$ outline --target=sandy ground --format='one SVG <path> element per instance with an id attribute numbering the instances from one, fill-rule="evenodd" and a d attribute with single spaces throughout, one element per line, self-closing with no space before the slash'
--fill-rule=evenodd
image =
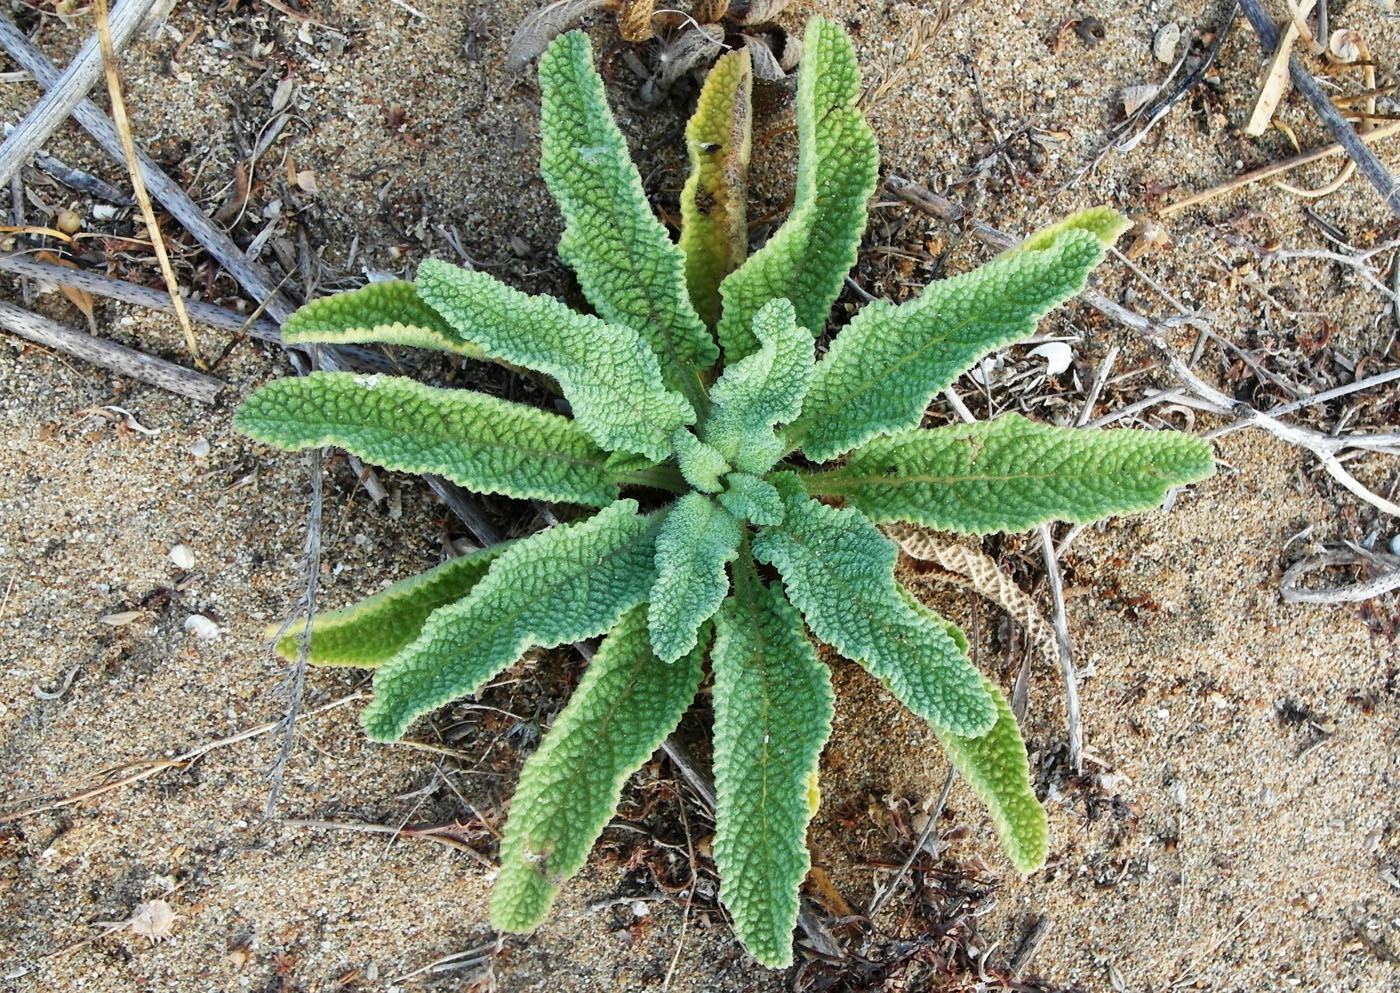
<path id="1" fill-rule="evenodd" d="M 216 371 L 229 385 L 216 407 L 202 407 L 0 335 L 0 812 L 26 812 L 0 827 L 0 990 L 644 990 L 919 990 L 997 985 L 1035 918 L 1051 928 L 1017 989 L 1379 990 L 1400 988 L 1400 710 L 1393 596 L 1362 606 L 1286 606 L 1276 593 L 1280 571 L 1318 540 L 1389 540 L 1397 526 L 1339 490 L 1299 451 L 1248 431 L 1220 441 L 1221 472 L 1160 511 L 1086 529 L 1064 556 L 1070 624 L 1081 666 L 1088 763 L 1079 777 L 1067 765 L 1059 674 L 1037 661 L 1025 734 L 1053 830 L 1049 866 L 1021 881 L 995 850 L 983 810 L 958 786 L 939 824 L 946 845 L 935 860 L 923 854 L 871 926 L 856 920 L 907 854 L 947 768 L 927 731 L 852 664 L 832 660 L 840 701 L 810 843 L 818 870 L 807 894 L 848 957 L 773 974 L 755 965 L 734 941 L 716 904 L 709 822 L 659 758 L 629 785 L 620 819 L 539 933 L 497 942 L 484 917 L 495 839 L 518 768 L 584 664 L 568 652 L 533 655 L 477 699 L 444 709 L 413 736 L 440 751 L 368 744 L 353 719 L 368 687 L 356 671 L 312 671 L 278 816 L 346 825 L 461 825 L 454 838 L 485 858 L 428 841 L 261 821 L 276 737 L 266 733 L 219 746 L 189 762 L 170 759 L 277 719 L 283 668 L 265 653 L 262 635 L 297 599 L 308 487 L 306 461 L 251 445 L 229 428 L 237 398 L 288 367 L 276 349 L 239 341 Z M 570 291 L 553 249 L 560 225 L 536 172 L 538 98 L 532 79 L 504 71 L 505 44 L 528 3 L 469 6 L 418 0 L 424 20 L 394 5 L 334 0 L 302 20 L 262 3 L 180 8 L 164 33 L 133 46 L 127 71 L 135 135 L 246 242 L 272 223 L 264 260 L 295 267 L 299 238 L 323 261 L 315 292 L 354 284 L 367 266 L 406 274 L 421 257 L 456 253 L 528 290 Z M 1163 78 L 1149 43 L 1162 22 L 1205 32 L 1221 22 L 1215 6 L 1133 1 L 1095 7 L 1106 37 L 1092 48 L 1071 31 L 1057 52 L 1048 43 L 1064 11 L 1042 2 L 960 10 L 870 109 L 888 170 L 970 202 L 975 219 L 1019 233 L 1091 202 L 1145 210 L 1291 153 L 1282 132 L 1251 140 L 1240 132 L 1259 70 L 1254 36 L 1237 25 L 1209 79 L 1132 154 L 1113 154 L 1076 183 L 1115 119 L 1119 87 Z M 1166 291 L 1215 315 L 1219 335 L 1309 391 L 1396 365 L 1395 325 L 1379 297 L 1346 269 L 1313 259 L 1263 265 L 1249 245 L 1330 248 L 1300 200 L 1260 186 L 1173 219 L 1170 244 L 1139 260 Z M 327 469 L 321 605 L 335 607 L 438 561 L 461 527 L 414 478 L 385 476 L 396 511 L 371 506 L 340 458 Z M 858 275 L 870 292 L 898 297 L 987 253 L 901 203 L 880 199 Z M 1038 364 L 1013 348 L 989 405 L 1051 418 L 1077 412 L 1098 361 L 1119 344 L 1118 372 L 1142 370 L 1148 354 L 1085 307 L 1068 306 L 1040 329 L 1075 341 L 1076 369 L 1052 384 L 1005 379 Z M 683 174 L 684 93 L 620 112 L 660 206 L 673 208 Z M 794 4 L 789 26 L 813 9 L 844 19 L 871 73 L 894 66 L 898 40 L 927 13 L 910 3 Z M 1397 224 L 1357 180 L 1311 208 L 1362 249 L 1394 237 Z M 169 320 L 99 301 L 102 334 L 184 362 L 178 331 Z M 786 98 L 767 93 L 756 214 L 782 208 Z M 129 218 L 99 223 L 88 200 L 26 171 L 26 219 L 73 205 L 98 232 L 133 234 Z M 1333 21 L 1361 28 L 1393 87 L 1400 25 L 1355 0 Z M 1202 375 L 1266 406 L 1285 396 L 1212 345 L 1198 367 Z M 985 544 L 1045 604 L 1037 547 L 1022 535 Z M 87 242 L 87 259 L 154 284 L 155 268 L 140 246 Z M 995 611 L 980 609 L 984 667 L 1008 686 L 1017 666 Z M 1398 419 L 1394 389 L 1350 398 L 1353 429 L 1383 429 Z M 176 912 L 168 940 L 156 943 L 115 925 L 155 898 Z M 176 253 L 206 299 L 233 304 L 237 289 L 186 246 Z M 1173 312 L 1149 286 L 1108 265 L 1103 288 L 1151 313 Z M 119 184 L 123 173 L 67 129 L 48 149 Z M 1121 407 L 1164 381 L 1148 369 L 1109 385 L 1099 412 Z M 155 763 L 148 778 L 63 807 L 28 811 Z M 1324 138 L 1295 97 L 1280 112 L 1306 149 Z M 927 600 L 970 622 L 967 596 L 914 578 Z M 1355 470 L 1378 491 L 1394 493 L 1395 463 L 1368 457 Z M 38 43 L 66 57 L 81 35 L 46 17 Z M 31 84 L 0 87 L 10 120 L 33 104 Z M 452 973 L 416 972 L 444 955 L 477 949 L 473 963 Z M 78 313 L 52 293 L 34 306 L 78 326 Z M 428 361 L 418 371 L 433 382 L 461 381 L 463 370 Z M 282 128 L 251 171 L 246 158 L 283 110 Z M 612 59 L 619 102 L 638 88 L 623 59 Z M 202 641 L 184 630 L 193 613 L 213 621 L 219 637 Z M 990 410 L 980 386 L 958 386 L 979 416 Z M 487 505 L 505 524 L 531 526 L 515 507 Z M 1203 432 L 1214 423 L 1178 410 L 1167 419 Z M 231 338 L 206 329 L 201 340 L 218 355 Z M 102 406 L 123 407 L 137 427 L 100 416 Z M 1329 428 L 1343 407 L 1327 407 L 1312 423 Z M 187 569 L 171 563 L 173 545 L 193 554 Z M 313 169 L 314 191 L 287 178 Z M 239 163 L 250 193 L 240 212 Z"/>

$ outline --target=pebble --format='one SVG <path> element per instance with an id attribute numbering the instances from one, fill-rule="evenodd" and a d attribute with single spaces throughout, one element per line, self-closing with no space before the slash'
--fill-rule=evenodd
<path id="1" fill-rule="evenodd" d="M 1180 38 L 1180 28 L 1174 23 L 1167 23 L 1159 28 L 1154 35 L 1152 46 L 1152 52 L 1157 61 L 1170 65 L 1174 63 Z"/>
<path id="2" fill-rule="evenodd" d="M 197 459 L 202 459 L 209 455 L 211 448 L 210 442 L 207 438 L 201 437 L 191 444 L 187 451 L 193 457 Z"/>
<path id="3" fill-rule="evenodd" d="M 1390 539 L 1389 546 L 1391 553 L 1400 556 L 1400 534 L 1397 534 Z"/>

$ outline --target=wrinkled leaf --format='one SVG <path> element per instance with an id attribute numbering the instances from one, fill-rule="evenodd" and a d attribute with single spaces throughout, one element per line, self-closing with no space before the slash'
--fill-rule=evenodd
<path id="1" fill-rule="evenodd" d="M 592 49 L 585 34 L 574 31 L 554 41 L 541 60 L 542 116 L 541 171 L 567 222 L 559 247 L 560 257 L 575 270 L 581 289 L 605 321 L 631 328 L 643 337 L 661 361 L 659 372 L 666 384 L 699 408 L 703 396 L 698 373 L 713 363 L 718 354 L 710 334 L 693 307 L 685 285 L 684 255 L 652 213 L 625 141 L 609 111 L 601 80 L 592 65 Z"/>
<path id="2" fill-rule="evenodd" d="M 986 732 L 995 721 L 995 712 L 981 685 L 980 676 L 944 628 L 911 610 L 893 576 L 897 548 L 857 511 L 829 507 L 807 498 L 795 476 L 784 473 L 771 478 L 785 501 L 783 524 L 762 529 L 754 543 L 754 557 L 779 569 L 789 596 L 817 637 L 848 658 L 858 661 L 883 682 L 905 706 L 940 730 L 974 736 Z"/>
<path id="3" fill-rule="evenodd" d="M 652 646 L 662 661 L 671 662 L 695 648 L 698 628 L 716 612 L 730 588 L 725 566 L 736 556 L 741 534 L 741 524 L 724 507 L 694 491 L 680 498 L 667 515 L 656 541 L 656 581 L 651 591 L 647 617 Z"/>
<path id="4" fill-rule="evenodd" d="M 727 599 L 716 618 L 716 637 L 712 657 L 714 673 L 714 763 L 717 800 L 714 853 L 721 880 L 721 898 L 733 917 L 735 932 L 755 957 L 770 968 L 786 967 L 792 963 L 792 934 L 798 910 L 798 889 L 810 866 L 805 830 L 815 811 L 814 787 L 821 750 L 830 733 L 834 696 L 827 672 L 807 639 L 800 617 L 776 584 L 770 588 L 759 582 L 750 560 L 736 566 L 736 593 Z"/>
<path id="5" fill-rule="evenodd" d="M 851 42 L 834 22 L 814 17 L 804 35 L 804 56 L 798 79 L 797 114 L 799 150 L 798 173 L 793 207 L 786 221 L 759 251 L 721 284 L 723 311 L 717 331 L 727 364 L 735 362 L 758 347 L 751 329 L 754 315 L 769 301 L 783 296 L 794 302 L 797 323 L 813 334 L 820 334 L 851 266 L 866 222 L 866 204 L 877 181 L 878 152 L 874 137 L 855 105 L 860 93 L 860 76 Z"/>
<path id="6" fill-rule="evenodd" d="M 252 437 L 291 452 L 333 444 L 389 470 L 438 474 L 477 492 L 604 506 L 617 497 L 616 478 L 607 470 L 607 456 L 573 420 L 472 391 L 435 389 L 402 377 L 318 372 L 306 377 L 275 380 L 253 394 L 235 416 L 235 428 Z"/>
<path id="7" fill-rule="evenodd" d="M 543 920 L 561 884 L 580 869 L 617 806 L 624 781 L 648 759 L 677 724 L 696 693 L 702 674 L 703 645 L 671 664 L 661 662 L 649 648 L 643 610 L 638 608 L 623 616 L 591 662 L 582 680 L 537 751 L 526 763 L 513 799 L 500 850 L 501 869 L 491 899 L 491 923 L 497 930 L 529 932 Z"/>
<path id="8" fill-rule="evenodd" d="M 681 234 L 679 244 L 685 256 L 686 281 L 692 303 L 702 320 L 711 328 L 717 323 L 720 311 L 719 288 L 721 280 L 741 264 L 747 253 L 748 230 L 746 216 L 747 172 L 751 147 L 752 110 L 751 106 L 752 72 L 747 51 L 739 50 L 721 57 L 708 72 L 696 109 L 685 130 L 691 171 L 681 195 Z"/>
<path id="9" fill-rule="evenodd" d="M 1090 211 L 1071 219 L 972 272 L 931 284 L 918 299 L 896 306 L 880 301 L 865 306 L 842 332 L 819 363 L 801 415 L 783 434 L 790 447 L 799 446 L 812 461 L 825 462 L 876 435 L 918 426 L 931 397 L 988 352 L 1031 334 L 1041 315 L 1081 290 L 1088 273 L 1104 255 L 1107 235 L 1121 232 L 1121 224 L 1108 224 L 1104 211 Z"/>
<path id="10" fill-rule="evenodd" d="M 432 258 L 421 265 L 416 280 L 418 295 L 465 337 L 479 344 L 490 356 L 540 371 L 554 377 L 571 405 L 577 425 L 605 449 L 634 451 L 659 460 L 670 454 L 670 438 L 676 427 L 694 422 L 694 411 L 683 397 L 664 388 L 656 356 L 634 330 L 575 312 L 552 298 L 524 294 L 483 273 L 464 270 Z"/>
<path id="11" fill-rule="evenodd" d="M 362 716 L 369 737 L 382 741 L 397 740 L 417 716 L 476 691 L 533 645 L 548 647 L 592 637 L 611 629 L 623 614 L 646 599 L 654 580 L 655 522 L 636 514 L 636 502 L 622 499 L 585 521 L 560 526 L 517 542 L 500 556 L 466 598 L 437 610 L 428 619 L 417 639 L 377 669 L 373 700 Z"/>
<path id="12" fill-rule="evenodd" d="M 1158 505 L 1169 488 L 1200 480 L 1213 473 L 1213 457 L 1209 443 L 1182 433 L 1123 430 L 1101 431 L 1054 427 L 1008 413 L 990 422 L 911 430 L 873 440 L 851 452 L 843 468 L 806 477 L 808 493 L 840 497 L 875 522 L 908 521 L 943 530 L 977 534 L 1025 530 L 1050 520 L 1084 523 L 1111 515 L 1146 509 Z"/>

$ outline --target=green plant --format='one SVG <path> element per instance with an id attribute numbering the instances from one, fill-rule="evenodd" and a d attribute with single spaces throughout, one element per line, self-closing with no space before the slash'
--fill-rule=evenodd
<path id="1" fill-rule="evenodd" d="M 744 204 L 750 128 L 748 55 L 737 51 L 715 65 L 687 131 L 693 173 L 683 192 L 683 230 L 676 245 L 651 213 L 581 33 L 562 35 L 541 59 L 543 173 L 568 222 L 559 247 L 599 316 L 580 314 L 551 298 L 527 296 L 486 275 L 427 260 L 413 282 L 383 283 L 307 305 L 283 329 L 289 342 L 385 342 L 434 348 L 532 369 L 550 376 L 571 407 L 571 418 L 470 391 L 435 389 L 399 377 L 322 374 L 271 382 L 249 398 L 235 420 L 240 431 L 289 451 L 333 443 L 392 470 L 439 473 L 475 491 L 601 508 L 591 516 L 445 564 L 345 610 L 316 617 L 308 652 L 315 663 L 378 666 L 364 726 L 374 740 L 396 740 L 419 715 L 479 689 L 532 645 L 554 646 L 607 633 L 577 690 L 523 770 L 503 839 L 491 918 L 503 930 L 532 930 L 613 814 L 624 781 L 675 727 L 712 669 L 717 826 L 714 854 L 737 935 L 762 963 L 788 964 L 800 885 L 809 867 L 804 831 L 817 806 L 816 772 L 834 708 L 830 682 L 806 631 L 864 666 L 928 724 L 987 807 L 1014 866 L 1029 873 L 1046 857 L 1046 820 L 1030 786 L 1024 745 L 1003 694 L 969 663 L 964 635 L 896 584 L 896 549 L 876 525 L 897 520 L 970 533 L 1025 529 L 1048 519 L 1084 521 L 1154 505 L 1168 488 L 1207 476 L 1213 465 L 1207 445 L 1183 434 L 1065 430 L 1009 416 L 978 425 L 920 428 L 929 399 L 984 354 L 1028 334 L 1046 310 L 1076 293 L 1125 222 L 1106 208 L 1079 213 L 975 271 L 936 284 L 903 306 L 874 302 L 853 318 L 818 361 L 813 349 L 855 256 L 878 166 L 875 139 L 855 106 L 860 84 L 851 43 L 831 21 L 809 24 L 798 90 L 799 167 L 794 205 L 784 225 L 748 260 Z"/>

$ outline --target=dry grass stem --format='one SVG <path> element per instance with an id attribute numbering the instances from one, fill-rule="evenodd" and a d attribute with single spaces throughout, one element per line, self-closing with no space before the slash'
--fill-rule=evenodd
<path id="1" fill-rule="evenodd" d="M 202 370 L 208 368 L 200 355 L 193 328 L 143 179 L 127 115 L 110 27 L 106 0 L 96 0 L 94 5 L 113 120 L 120 138 L 133 189 L 151 239 L 156 256 L 169 293 L 172 306 L 185 338 L 186 345 L 196 365 Z"/>
<path id="2" fill-rule="evenodd" d="M 1272 178 L 1302 166 L 1347 153 L 1342 145 L 1334 142 L 1322 148 L 1253 170 L 1210 189 L 1189 196 L 1158 209 L 1159 216 L 1167 217 L 1186 209 L 1231 193 L 1246 186 Z M 1358 137 L 1361 142 L 1372 144 L 1400 132 L 1400 121 L 1376 129 Z"/>

